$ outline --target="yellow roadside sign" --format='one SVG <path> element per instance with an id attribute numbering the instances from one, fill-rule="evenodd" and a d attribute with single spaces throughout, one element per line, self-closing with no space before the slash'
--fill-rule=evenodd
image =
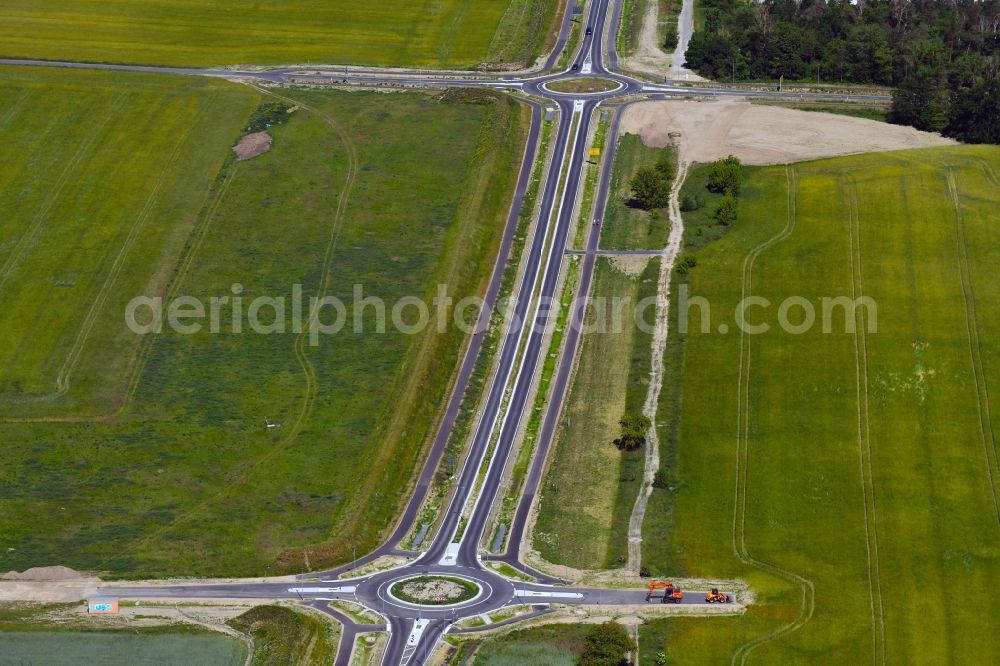
<path id="1" fill-rule="evenodd" d="M 589 149 L 589 156 L 592 157 L 599 157 L 601 153 L 601 149 L 596 147 L 594 147 Z"/>

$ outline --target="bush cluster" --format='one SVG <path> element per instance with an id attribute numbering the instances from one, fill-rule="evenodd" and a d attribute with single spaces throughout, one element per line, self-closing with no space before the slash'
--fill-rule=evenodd
<path id="1" fill-rule="evenodd" d="M 619 422 L 621 430 L 620 437 L 614 440 L 615 446 L 621 450 L 628 451 L 634 451 L 644 446 L 646 439 L 646 434 L 651 425 L 650 419 L 641 413 L 631 413 L 625 415 Z"/>
<path id="2" fill-rule="evenodd" d="M 607 622 L 595 625 L 588 629 L 584 637 L 584 646 L 577 663 L 581 666 L 626 666 L 628 662 L 628 654 L 636 649 L 636 645 L 623 626 L 615 622 Z"/>

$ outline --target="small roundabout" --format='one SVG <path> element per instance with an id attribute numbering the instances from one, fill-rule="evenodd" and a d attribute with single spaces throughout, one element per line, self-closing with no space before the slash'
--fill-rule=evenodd
<path id="1" fill-rule="evenodd" d="M 358 601 L 370 608 L 384 614 L 391 608 L 391 614 L 407 618 L 453 618 L 469 616 L 500 607 L 510 602 L 514 597 L 514 585 L 502 577 L 483 570 L 465 567 L 417 566 L 383 572 L 359 583 L 355 594 Z"/>
<path id="2" fill-rule="evenodd" d="M 444 608 L 456 606 L 475 600 L 483 594 L 482 584 L 471 579 L 454 575 L 436 574 L 423 574 L 404 578 L 393 582 L 387 587 L 388 596 L 396 601 L 418 606 L 428 606 L 438 608 Z"/>

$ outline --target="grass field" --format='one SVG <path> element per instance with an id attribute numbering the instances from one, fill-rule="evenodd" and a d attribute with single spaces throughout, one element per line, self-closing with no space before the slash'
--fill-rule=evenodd
<path id="1" fill-rule="evenodd" d="M 619 567 L 627 556 L 628 519 L 641 484 L 644 461 L 643 451 L 621 452 L 612 444 L 620 430 L 618 422 L 626 413 L 640 412 L 646 395 L 650 358 L 650 335 L 635 327 L 631 307 L 625 307 L 620 330 L 593 331 L 583 334 L 574 375 L 567 396 L 542 488 L 533 544 L 547 561 L 583 568 Z M 613 264 L 611 259 L 601 257 L 597 262 L 592 290 L 593 297 L 607 299 L 609 315 L 613 298 L 627 299 L 632 305 L 655 292 L 660 260 L 651 258 L 641 270 L 629 275 Z M 596 313 L 592 311 L 587 325 L 594 325 Z"/>
<path id="2" fill-rule="evenodd" d="M 290 64 L 313 63 L 472 68 L 483 62 L 526 62 L 538 54 L 548 35 L 555 12 L 555 0 L 444 0 L 434 3 L 412 0 L 360 3 L 343 0 L 301 0 L 269 4 L 200 0 L 128 0 L 112 3 L 89 0 L 46 0 L 42 3 L 14 0 L 0 6 L 0 57 L 185 66 L 213 66 L 233 64 Z"/>
<path id="3" fill-rule="evenodd" d="M 116 77 L 82 70 L 77 72 L 2 67 L 0 74 L 0 137 L 6 155 L 0 164 L 0 319 L 0 413 L 4 415 L 108 413 L 119 403 L 136 341 L 121 324 L 126 301 L 145 289 L 160 290 L 194 223 L 210 185 L 257 99 L 255 92 L 220 81 L 144 76 Z"/>
<path id="4" fill-rule="evenodd" d="M 665 246 L 670 224 L 666 210 L 645 211 L 630 205 L 631 193 L 630 180 L 640 168 L 654 166 L 661 157 L 674 155 L 674 148 L 653 148 L 646 146 L 638 135 L 625 133 L 620 137 L 613 169 L 610 193 L 604 218 L 600 243 L 602 249 L 626 250 L 641 249 L 660 249 Z"/>
<path id="5" fill-rule="evenodd" d="M 506 98 L 475 94 L 446 95 L 301 92 L 317 112 L 300 111 L 275 129 L 273 150 L 249 162 L 227 162 L 207 196 L 212 178 L 192 183 L 198 165 L 188 167 L 181 186 L 165 188 L 173 215 L 150 216 L 160 236 L 138 240 L 104 306 L 95 310 L 95 344 L 83 347 L 72 385 L 61 403 L 23 401 L 25 381 L 7 382 L 0 436 L 4 452 L 0 569 L 56 564 L 129 575 L 278 573 L 345 559 L 372 546 L 395 516 L 433 426 L 464 338 L 456 328 L 413 336 L 397 332 L 325 335 L 314 348 L 296 334 L 236 334 L 225 324 L 220 334 L 131 336 L 122 331 L 124 303 L 128 295 L 163 293 L 207 298 L 232 295 L 231 285 L 240 283 L 245 304 L 258 295 L 290 298 L 294 284 L 301 284 L 305 298 L 323 292 L 351 303 L 355 283 L 391 304 L 401 296 L 430 296 L 442 282 L 459 296 L 480 290 L 492 264 L 524 135 L 525 111 Z M 108 155 L 72 171 L 74 194 L 104 190 L 108 202 L 120 181 L 103 168 L 109 162 L 164 164 L 129 138 L 95 143 Z M 39 202 L 26 219 L 45 219 L 46 243 L 30 246 L 42 258 L 79 248 L 74 233 L 89 212 L 71 196 L 50 214 Z M 101 117 L 122 104 L 115 94 L 94 112 L 81 107 L 81 97 L 57 97 L 59 75 L 52 73 L 50 106 L 33 116 L 56 123 L 63 113 L 70 137 L 77 131 L 72 110 Z M 83 324 L 92 296 L 82 291 L 68 303 L 44 312 L 74 334 Z M 241 91 L 225 137 L 212 149 L 216 169 L 257 99 Z M 23 288 L 52 289 L 65 263 L 22 275 Z M 170 96 L 153 97 L 140 127 L 149 128 L 147 143 L 156 139 L 157 109 L 170 109 Z M 5 320 L 1 335 L 31 342 L 30 318 Z M 95 253 L 100 267 L 123 246 L 121 232 Z M 37 141 L 37 149 L 60 154 L 76 148 L 71 141 Z M 20 375 L 47 389 L 57 378 L 29 367 Z M 225 110 L 230 88 L 221 86 L 218 100 L 207 94 L 205 104 Z M 129 91 L 130 75 L 106 75 L 106 85 Z M 135 198 L 150 199 L 155 184 L 148 181 Z M 6 193 L 3 206 L 16 206 L 17 188 Z M 265 430 L 265 417 L 283 426 Z M 33 161 L 20 164 L 28 180 Z M 94 386 L 108 386 L 98 402 Z"/>
<path id="6" fill-rule="evenodd" d="M 988 390 L 1000 382 L 999 282 L 991 271 L 1000 257 L 1000 151 L 983 147 L 960 147 L 851 157 L 752 170 L 743 196 L 741 219 L 725 237 L 697 251 L 698 264 L 691 274 L 692 292 L 711 303 L 711 333 L 699 333 L 697 308 L 683 348 L 683 382 L 677 449 L 671 453 L 676 481 L 671 524 L 644 532 L 644 561 L 661 572 L 747 579 L 757 594 L 757 602 L 744 617 L 666 620 L 644 629 L 643 651 L 648 657 L 665 646 L 670 663 L 927 663 L 995 662 L 1000 658 L 1000 642 L 992 628 L 1000 606 L 990 589 L 1000 574 L 997 495 L 996 409 Z M 799 295 L 817 308 L 817 325 L 798 335 L 779 329 L 778 303 Z M 822 333 L 822 297 L 871 297 L 878 315 L 833 310 L 831 333 Z M 772 330 L 754 336 L 737 333 L 733 310 L 743 295 L 766 296 L 773 305 L 751 309 L 751 323 L 770 323 Z M 651 513 L 663 502 L 669 491 L 654 491 Z M 802 322 L 801 306 L 788 315 L 793 324 Z"/>

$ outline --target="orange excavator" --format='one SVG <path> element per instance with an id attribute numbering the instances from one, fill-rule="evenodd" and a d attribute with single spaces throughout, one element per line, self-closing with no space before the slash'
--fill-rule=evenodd
<path id="1" fill-rule="evenodd" d="M 730 603 L 731 599 L 730 595 L 719 592 L 718 588 L 712 588 L 710 592 L 706 594 L 705 599 L 707 603 Z"/>
<path id="2" fill-rule="evenodd" d="M 646 597 L 646 601 L 648 602 L 655 598 L 655 591 L 663 589 L 663 595 L 660 599 L 660 603 L 681 603 L 685 594 L 672 583 L 661 581 L 654 581 L 649 583 L 648 590 Z"/>

